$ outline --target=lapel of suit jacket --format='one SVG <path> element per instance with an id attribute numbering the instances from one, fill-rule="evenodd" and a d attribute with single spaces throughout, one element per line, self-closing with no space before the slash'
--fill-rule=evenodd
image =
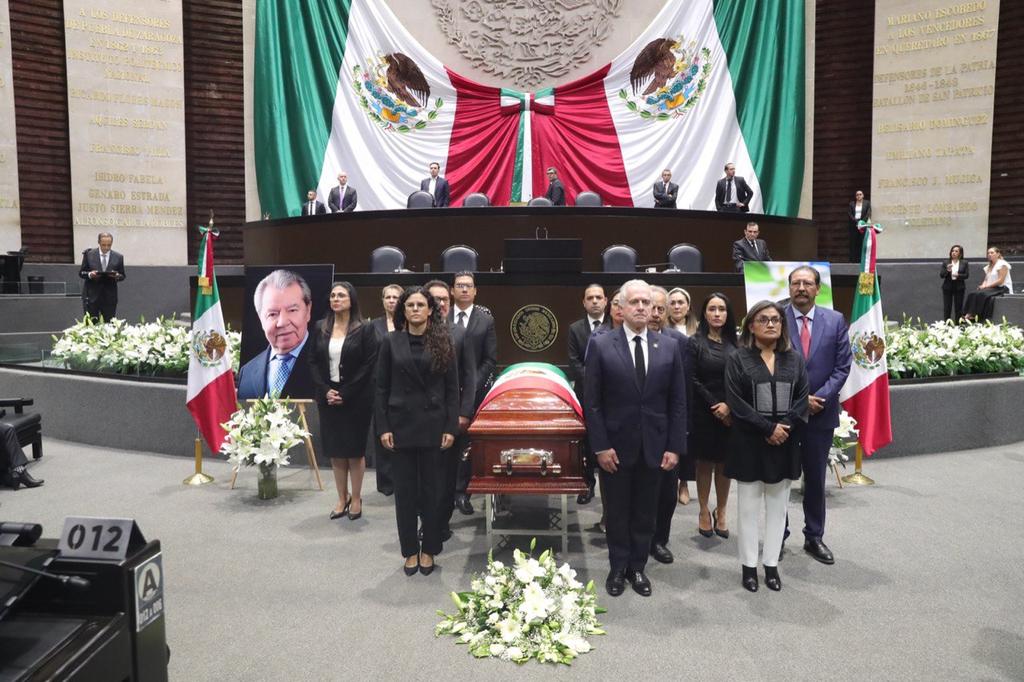
<path id="1" fill-rule="evenodd" d="M 643 393 L 636 377 L 636 367 L 633 360 L 632 354 L 632 350 L 629 345 L 625 331 L 625 325 L 614 331 L 613 344 L 616 348 L 621 361 L 622 361 L 629 375 L 633 378 L 633 382 L 638 394 Z"/>
<path id="2" fill-rule="evenodd" d="M 826 315 L 820 306 L 815 308 L 815 314 L 811 324 L 811 339 L 810 352 L 807 361 L 809 363 L 821 346 L 825 335 L 827 326 Z"/>
<path id="3" fill-rule="evenodd" d="M 666 342 L 669 337 L 659 332 L 654 332 L 648 331 L 647 337 L 648 341 L 648 353 L 646 373 L 648 378 L 644 385 L 644 393 L 647 393 L 651 388 L 653 383 L 650 378 L 655 367 L 663 361 L 667 347 Z"/>
<path id="4" fill-rule="evenodd" d="M 394 342 L 392 347 L 394 351 L 395 360 L 395 364 L 400 366 L 411 374 L 416 382 L 425 388 L 425 381 L 419 370 L 413 357 L 412 357 L 408 333 L 397 333 L 392 336 Z M 427 353 L 426 348 L 423 353 Z"/>
<path id="5" fill-rule="evenodd" d="M 796 351 L 804 358 L 806 364 L 808 358 L 804 357 L 802 345 L 800 338 L 800 329 L 796 317 L 796 309 L 791 303 L 785 307 L 785 312 L 787 319 L 786 323 L 790 333 L 789 333 L 791 344 Z M 813 327 L 812 329 L 812 342 L 813 340 Z"/>
<path id="6" fill-rule="evenodd" d="M 261 387 L 259 398 L 269 394 L 270 389 L 269 384 L 269 375 L 268 368 L 271 352 L 269 345 L 260 355 L 260 361 L 257 365 L 256 385 Z"/>

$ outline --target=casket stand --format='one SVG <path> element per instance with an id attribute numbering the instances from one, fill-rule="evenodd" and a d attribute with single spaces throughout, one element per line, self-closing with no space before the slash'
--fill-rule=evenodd
<path id="1" fill-rule="evenodd" d="M 490 547 L 494 548 L 494 495 L 560 495 L 561 513 L 554 524 L 556 514 L 549 513 L 548 529 L 502 528 L 497 531 L 504 544 L 511 535 L 560 536 L 563 554 L 567 547 L 567 496 L 585 492 L 589 487 L 584 479 L 581 444 L 586 432 L 582 417 L 574 406 L 553 392 L 538 388 L 513 388 L 485 401 L 468 430 L 470 441 L 467 451 L 473 473 L 466 493 L 484 495 L 487 539 Z"/>

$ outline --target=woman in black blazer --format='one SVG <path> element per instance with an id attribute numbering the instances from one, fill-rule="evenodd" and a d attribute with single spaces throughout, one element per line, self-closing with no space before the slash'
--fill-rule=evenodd
<path id="1" fill-rule="evenodd" d="M 331 520 L 346 516 L 352 521 L 362 516 L 361 488 L 365 470 L 365 449 L 373 405 L 372 374 L 378 352 L 379 340 L 373 329 L 363 321 L 355 288 L 349 282 L 336 282 L 331 289 L 329 300 L 330 310 L 318 324 L 310 339 L 311 352 L 307 354 L 317 403 L 324 452 L 331 460 L 339 500 L 330 514 Z M 348 479 L 351 478 L 351 497 L 348 491 Z"/>
<path id="2" fill-rule="evenodd" d="M 862 254 L 863 236 L 858 227 L 858 221 L 870 221 L 871 208 L 870 201 L 864 198 L 864 192 L 858 189 L 849 205 L 848 215 L 849 227 L 848 226 L 850 257 L 851 262 L 860 262 Z"/>
<path id="3" fill-rule="evenodd" d="M 949 259 L 940 266 L 940 278 L 942 278 L 943 306 L 943 319 L 951 320 L 957 322 L 962 314 L 965 289 L 965 282 L 969 277 L 969 265 L 965 259 L 962 246 L 954 244 L 949 251 Z"/>
<path id="4" fill-rule="evenodd" d="M 426 576 L 434 570 L 434 557 L 441 549 L 439 502 L 443 471 L 442 451 L 451 447 L 458 432 L 459 400 L 459 382 L 452 337 L 433 297 L 422 287 L 403 292 L 395 311 L 395 331 L 383 339 L 378 360 L 374 422 L 383 447 L 394 451 L 392 467 L 397 525 L 406 576 L 414 575 L 418 570 Z M 417 534 L 417 515 L 422 515 L 422 545 Z"/>

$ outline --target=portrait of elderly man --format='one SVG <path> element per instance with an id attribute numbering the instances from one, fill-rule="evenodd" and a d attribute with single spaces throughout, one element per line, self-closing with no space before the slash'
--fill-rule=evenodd
<path id="1" fill-rule="evenodd" d="M 280 269 L 270 273 L 257 285 L 254 295 L 254 305 L 268 345 L 264 350 L 243 365 L 238 374 L 238 400 L 243 400 L 271 396 L 297 398 L 312 398 L 313 387 L 305 354 L 308 338 L 308 329 L 311 316 L 311 291 L 303 277 L 292 271 Z"/>

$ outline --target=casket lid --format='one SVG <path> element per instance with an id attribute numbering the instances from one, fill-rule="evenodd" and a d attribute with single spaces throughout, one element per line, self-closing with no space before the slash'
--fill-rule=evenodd
<path id="1" fill-rule="evenodd" d="M 485 397 L 470 429 L 470 434 L 520 432 L 524 430 L 539 432 L 584 433 L 583 420 L 583 411 L 572 388 L 564 374 L 555 366 L 544 363 L 520 363 L 509 367 L 501 374 Z"/>

